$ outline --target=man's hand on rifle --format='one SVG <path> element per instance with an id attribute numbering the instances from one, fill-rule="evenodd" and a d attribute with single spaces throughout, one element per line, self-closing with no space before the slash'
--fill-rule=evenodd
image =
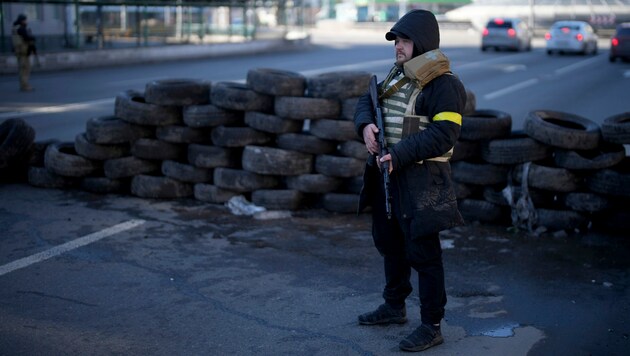
<path id="1" fill-rule="evenodd" d="M 363 128 L 363 138 L 367 149 L 370 154 L 379 155 L 379 146 L 376 138 L 379 130 L 375 124 L 369 124 Z"/>
<path id="2" fill-rule="evenodd" d="M 377 159 L 377 162 L 380 169 L 382 163 L 384 162 L 388 162 L 389 163 L 388 170 L 389 173 L 392 173 L 393 169 L 394 169 L 392 160 L 391 159 L 391 154 L 388 153 L 382 157 L 379 157 L 378 161 Z"/>

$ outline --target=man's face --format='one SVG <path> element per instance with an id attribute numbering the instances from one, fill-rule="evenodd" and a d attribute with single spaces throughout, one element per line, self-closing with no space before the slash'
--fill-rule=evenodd
<path id="1" fill-rule="evenodd" d="M 414 44 L 412 40 L 399 37 L 397 37 L 394 43 L 395 45 L 396 64 L 401 65 L 411 59 L 413 54 Z"/>

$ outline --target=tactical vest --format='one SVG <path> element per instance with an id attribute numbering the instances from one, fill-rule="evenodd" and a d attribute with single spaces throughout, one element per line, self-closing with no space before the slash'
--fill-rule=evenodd
<path id="1" fill-rule="evenodd" d="M 426 129 L 431 122 L 428 116 L 415 115 L 415 101 L 422 90 L 413 81 L 408 81 L 390 95 L 382 100 L 382 106 L 386 141 L 388 146 L 394 145 L 400 141 L 409 134 Z M 401 71 L 397 74 L 393 72 L 393 77 L 389 76 L 387 80 L 383 83 L 386 86 L 381 91 L 386 91 L 400 81 L 405 77 Z M 453 147 L 449 151 L 440 156 L 427 159 L 433 161 L 446 162 L 452 157 L 453 151 Z M 422 161 L 417 162 L 421 165 Z"/>

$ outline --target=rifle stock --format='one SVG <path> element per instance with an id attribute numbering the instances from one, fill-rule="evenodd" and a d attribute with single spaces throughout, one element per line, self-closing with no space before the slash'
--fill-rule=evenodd
<path id="1" fill-rule="evenodd" d="M 376 124 L 379 131 L 378 136 L 378 142 L 380 150 L 380 153 L 377 158 L 382 157 L 388 153 L 387 144 L 385 137 L 384 121 L 383 120 L 382 111 L 378 99 L 377 81 L 376 76 L 372 76 L 370 82 L 369 91 L 373 108 L 375 114 Z M 379 164 L 383 179 L 385 199 L 385 206 L 387 217 L 390 220 L 392 215 L 391 204 L 390 184 L 389 169 L 389 162 L 387 161 Z"/>

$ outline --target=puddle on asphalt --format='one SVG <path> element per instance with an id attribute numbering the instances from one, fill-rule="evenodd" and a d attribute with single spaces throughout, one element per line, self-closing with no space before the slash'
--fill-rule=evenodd
<path id="1" fill-rule="evenodd" d="M 514 329 L 521 326 L 518 324 L 509 324 L 511 325 L 507 325 L 487 331 L 481 332 L 481 335 L 492 337 L 510 337 L 514 336 Z"/>

